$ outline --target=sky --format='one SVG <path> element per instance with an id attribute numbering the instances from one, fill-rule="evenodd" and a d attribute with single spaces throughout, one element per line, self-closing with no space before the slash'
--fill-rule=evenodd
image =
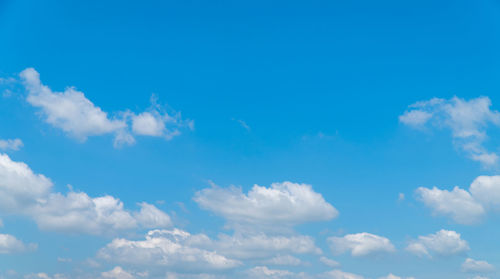
<path id="1" fill-rule="evenodd" d="M 259 1 L 64 1 L 0 0 L 0 251 L 0 279 L 151 279 L 216 278 L 406 279 L 500 279 L 500 174 L 500 83 L 500 2 L 492 0 L 394 1 Z"/>

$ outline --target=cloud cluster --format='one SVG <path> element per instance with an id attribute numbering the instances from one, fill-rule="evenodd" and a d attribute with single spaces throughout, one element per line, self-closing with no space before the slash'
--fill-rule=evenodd
<path id="1" fill-rule="evenodd" d="M 196 248 L 201 242 L 206 241 L 207 236 L 201 235 L 192 235 L 185 231 L 176 229 L 172 230 L 155 230 L 148 232 L 144 240 L 139 240 L 135 241 L 119 238 L 115 239 L 99 251 L 98 258 L 117 263 L 138 266 L 168 267 L 179 270 L 190 271 L 221 270 L 233 268 L 239 266 L 241 262 L 222 256 L 217 252 Z"/>
<path id="2" fill-rule="evenodd" d="M 71 191 L 65 195 L 61 193 L 52 191 L 53 184 L 50 179 L 43 175 L 34 173 L 25 163 L 13 161 L 7 154 L 0 154 L 0 213 L 23 215 L 33 218 L 41 229 L 66 232 L 96 234 L 113 234 L 118 231 L 140 227 L 147 228 L 163 228 L 171 225 L 170 217 L 152 205 L 145 203 L 140 204 L 140 211 L 132 212 L 124 209 L 123 203 L 118 199 L 108 195 L 94 198 L 90 197 L 85 192 L 75 192 Z"/>
<path id="3" fill-rule="evenodd" d="M 194 199 L 202 208 L 206 208 L 227 219 L 236 231 L 232 234 L 220 234 L 215 238 L 211 238 L 204 234 L 191 234 L 180 229 L 150 231 L 144 240 L 115 239 L 99 251 L 97 257 L 113 263 L 155 268 L 166 267 L 173 271 L 183 273 L 194 268 L 199 272 L 232 269 L 248 262 L 270 265 L 295 266 L 302 264 L 302 260 L 294 256 L 306 254 L 319 255 L 323 252 L 316 246 L 313 237 L 295 234 L 291 226 L 312 220 L 329 220 L 338 214 L 334 207 L 327 203 L 320 194 L 313 191 L 310 185 L 285 182 L 272 184 L 270 188 L 256 186 L 247 194 L 243 194 L 240 188 L 231 187 L 226 189 L 215 186 L 196 192 Z M 258 266 L 244 273 L 251 278 L 297 278 L 302 275 L 282 270 L 273 270 L 263 266 Z M 288 230 L 267 230 L 272 225 L 288 227 Z M 241 228 L 251 226 L 257 229 L 244 230 Z"/>
<path id="4" fill-rule="evenodd" d="M 239 235 L 230 236 L 223 234 L 216 239 L 212 239 L 204 234 L 194 234 L 178 229 L 172 230 L 153 230 L 148 233 L 144 240 L 132 240 L 117 238 L 100 250 L 97 256 L 101 259 L 120 264 L 129 264 L 134 266 L 157 267 L 167 267 L 181 271 L 192 270 L 195 263 L 198 271 L 230 269 L 241 265 L 242 261 L 253 260 L 259 260 L 264 263 L 274 265 L 284 265 L 293 266 L 301 264 L 301 260 L 289 254 L 318 254 L 322 252 L 315 245 L 313 239 L 307 236 L 269 236 L 264 234 L 247 236 Z"/>
<path id="5" fill-rule="evenodd" d="M 436 98 L 411 104 L 404 114 L 399 117 L 400 122 L 411 127 L 419 129 L 427 127 L 445 128 L 451 130 L 452 136 L 455 144 L 461 148 L 472 160 L 478 161 L 485 166 L 491 166 L 497 164 L 498 160 L 498 154 L 488 151 L 484 146 L 484 142 L 488 137 L 486 131 L 489 125 L 500 126 L 500 112 L 491 109 L 491 100 L 487 97 L 481 97 L 469 100 L 454 97 L 448 100 Z"/>
<path id="6" fill-rule="evenodd" d="M 182 127 L 193 127 L 193 121 L 182 120 L 180 114 L 176 113 L 170 115 L 157 105 L 154 97 L 152 107 L 146 111 L 137 114 L 128 110 L 118 113 L 112 117 L 85 97 L 84 93 L 77 90 L 73 87 L 68 87 L 62 92 L 55 92 L 41 82 L 39 73 L 34 68 L 28 68 L 20 73 L 21 81 L 28 93 L 27 102 L 40 110 L 46 122 L 62 130 L 71 137 L 83 142 L 89 137 L 110 134 L 115 136 L 114 145 L 118 146 L 135 143 L 135 137 L 131 134 L 146 136 L 162 137 L 168 140 L 179 134 Z"/>
<path id="7" fill-rule="evenodd" d="M 430 188 L 421 187 L 416 190 L 417 198 L 421 201 L 428 207 L 432 209 L 434 214 L 445 216 L 452 218 L 455 222 L 468 225 L 479 223 L 488 211 L 497 212 L 500 208 L 500 176 L 478 176 L 471 184 L 468 191 L 455 186 L 452 191 L 442 190 L 436 187 Z"/>

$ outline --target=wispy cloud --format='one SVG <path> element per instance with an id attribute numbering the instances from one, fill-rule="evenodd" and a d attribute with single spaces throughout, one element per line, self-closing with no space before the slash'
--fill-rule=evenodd
<path id="1" fill-rule="evenodd" d="M 0 150 L 12 150 L 16 151 L 20 149 L 23 145 L 23 143 L 20 139 L 16 138 L 17 139 L 8 139 L 6 140 L 0 139 Z"/>
<path id="2" fill-rule="evenodd" d="M 232 118 L 233 121 L 235 121 L 241 125 L 241 127 L 242 127 L 249 132 L 251 131 L 251 129 L 249 125 L 244 121 L 240 119 Z"/>
<path id="3" fill-rule="evenodd" d="M 433 128 L 445 128 L 451 130 L 453 141 L 459 147 L 473 160 L 480 162 L 483 166 L 490 167 L 498 163 L 498 155 L 494 152 L 489 151 L 483 144 L 487 139 L 487 128 L 491 125 L 498 127 L 500 126 L 500 112 L 491 109 L 491 100 L 487 97 L 483 97 L 467 100 L 456 97 L 449 99 L 443 99 L 435 98 L 425 101 L 418 102 L 410 105 L 408 109 L 403 115 L 399 116 L 399 121 L 404 124 L 416 129 Z"/>

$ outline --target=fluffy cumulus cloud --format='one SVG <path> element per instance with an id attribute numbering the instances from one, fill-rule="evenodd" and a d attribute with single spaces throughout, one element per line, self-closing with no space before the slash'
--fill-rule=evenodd
<path id="1" fill-rule="evenodd" d="M 241 262 L 223 256 L 216 252 L 195 247 L 206 240 L 206 236 L 202 235 L 192 235 L 187 232 L 176 229 L 172 230 L 155 230 L 148 232 L 144 240 L 130 240 L 119 238 L 113 240 L 98 252 L 98 257 L 107 261 L 136 266 L 163 267 L 169 267 L 173 269 L 194 271 L 192 270 L 224 270 L 233 268 L 239 266 Z"/>
<path id="2" fill-rule="evenodd" d="M 36 249 L 38 245 L 34 244 L 26 244 L 20 240 L 13 236 L 8 234 L 0 234 L 0 254 L 7 254 L 18 253 Z"/>
<path id="3" fill-rule="evenodd" d="M 493 265 L 489 264 L 488 262 L 479 260 L 475 260 L 471 258 L 467 258 L 462 265 L 461 268 L 463 272 L 478 273 L 483 273 L 492 272 L 494 269 Z"/>
<path id="4" fill-rule="evenodd" d="M 196 193 L 194 200 L 203 208 L 211 211 L 227 219 L 230 223 L 244 225 L 258 226 L 262 229 L 264 227 L 288 227 L 306 222 L 330 220 L 337 216 L 338 212 L 332 205 L 325 201 L 321 194 L 314 191 L 310 185 L 288 182 L 274 183 L 269 187 L 254 185 L 247 195 L 243 193 L 241 188 L 234 187 L 222 188 L 214 185 L 210 188 L 204 189 Z"/>
<path id="5" fill-rule="evenodd" d="M 416 190 L 417 198 L 424 203 L 428 207 L 432 209 L 434 215 L 439 215 L 451 217 L 456 222 L 462 224 L 473 224 L 479 222 L 485 212 L 485 210 L 481 204 L 473 198 L 469 192 L 458 187 L 454 187 L 452 191 L 438 189 L 437 187 L 433 187 L 432 189 L 421 187 Z"/>
<path id="6" fill-rule="evenodd" d="M 0 210 L 7 212 L 22 212 L 36 204 L 39 199 L 45 197 L 49 192 L 53 184 L 50 179 L 49 179 L 43 175 L 34 173 L 25 163 L 12 161 L 8 155 L 4 154 L 0 154 Z"/>
<path id="7" fill-rule="evenodd" d="M 349 252 L 353 256 L 357 257 L 390 252 L 394 252 L 395 248 L 388 238 L 384 237 L 364 232 L 364 233 L 353 234 L 349 234 L 342 237 L 329 237 L 327 240 L 333 253 L 338 254 Z"/>
<path id="8" fill-rule="evenodd" d="M 460 234 L 454 231 L 444 230 L 440 230 L 434 234 L 430 234 L 425 236 L 419 236 L 417 240 L 411 241 L 407 247 L 406 250 L 418 256 L 423 257 L 432 257 L 432 255 L 445 256 L 449 256 L 453 255 L 462 254 L 469 250 L 469 246 L 467 242 L 461 238 Z"/>
<path id="9" fill-rule="evenodd" d="M 500 176 L 479 176 L 472 182 L 470 186 L 469 191 L 476 201 L 481 204 L 487 209 L 491 209 L 496 210 L 500 209 Z"/>
<path id="10" fill-rule="evenodd" d="M 52 191 L 53 184 L 50 179 L 40 174 L 35 173 L 24 163 L 11 160 L 8 155 L 0 154 L 0 213 L 23 215 L 33 218 L 41 229 L 68 232 L 80 232 L 92 234 L 111 234 L 117 231 L 131 229 L 139 227 L 148 228 L 158 228 L 167 227 L 172 225 L 169 216 L 152 205 L 145 203 L 140 203 L 141 211 L 133 212 L 126 210 L 120 200 L 111 196 L 105 196 L 93 198 L 82 192 L 71 192 L 64 194 Z"/>
<path id="11" fill-rule="evenodd" d="M 90 136 L 113 134 L 115 138 L 115 146 L 120 146 L 124 144 L 133 144 L 135 140 L 132 134 L 148 136 L 159 136 L 169 139 L 180 134 L 180 127 L 193 127 L 192 121 L 183 121 L 178 113 L 171 115 L 164 111 L 155 102 L 150 110 L 137 114 L 126 110 L 117 114 L 113 117 L 89 100 L 84 94 L 73 87 L 68 87 L 62 92 L 55 92 L 41 82 L 39 73 L 34 68 L 26 68 L 20 75 L 23 84 L 28 93 L 27 102 L 33 106 L 40 109 L 42 115 L 47 123 L 62 130 L 70 136 L 83 142 Z"/>
<path id="12" fill-rule="evenodd" d="M 455 186 L 451 191 L 439 189 L 435 187 L 433 189 L 421 187 L 416 190 L 417 198 L 421 201 L 428 207 L 432 209 L 435 215 L 447 216 L 451 218 L 456 222 L 462 224 L 474 224 L 479 223 L 487 211 L 497 212 L 500 208 L 500 176 L 478 176 L 471 184 L 468 191 Z"/>
<path id="13" fill-rule="evenodd" d="M 0 139 L 0 150 L 12 150 L 16 151 L 20 149 L 23 145 L 23 143 L 20 139 L 16 138 L 17 139 L 8 139 L 6 140 Z"/>
<path id="14" fill-rule="evenodd" d="M 145 228 L 150 228 L 167 227 L 171 225 L 169 216 L 152 205 L 145 203 L 140 204 L 141 210 L 137 212 L 130 212 L 124 209 L 123 203 L 118 199 L 108 195 L 100 197 L 94 198 L 89 197 L 86 193 L 80 192 L 71 192 L 66 195 L 55 193 L 50 194 L 48 198 L 37 205 L 31 214 L 41 229 L 47 230 L 71 232 L 81 232 L 91 234 L 110 234 L 116 231 L 133 229 L 139 226 Z"/>
<path id="15" fill-rule="evenodd" d="M 498 154 L 488 151 L 484 146 L 484 142 L 488 138 L 486 131 L 489 125 L 500 126 L 500 112 L 491 109 L 491 100 L 487 97 L 483 97 L 467 100 L 456 97 L 447 100 L 445 99 L 434 98 L 430 100 L 418 102 L 409 106 L 408 110 L 404 114 L 399 117 L 400 122 L 409 126 L 416 128 L 432 127 L 441 128 L 445 128 L 450 130 L 455 144 L 461 148 L 466 153 L 469 158 L 480 162 L 485 166 L 491 166 L 497 164 L 498 160 Z"/>
<path id="16" fill-rule="evenodd" d="M 33 106 L 41 109 L 46 121 L 50 124 L 61 129 L 70 135 L 81 140 L 86 140 L 87 136 L 99 135 L 116 132 L 118 130 L 123 129 L 127 126 L 123 120 L 109 118 L 107 113 L 103 111 L 86 98 L 84 94 L 71 87 L 66 88 L 64 92 L 54 92 L 47 86 L 42 84 L 39 73 L 34 68 L 28 68 L 21 72 L 20 76 L 28 92 L 27 101 Z"/>

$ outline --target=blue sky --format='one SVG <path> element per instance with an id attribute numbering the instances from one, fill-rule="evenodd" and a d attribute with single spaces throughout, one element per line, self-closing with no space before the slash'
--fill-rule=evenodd
<path id="1" fill-rule="evenodd" d="M 500 183 L 499 168 L 500 86 L 497 79 L 500 73 L 500 4 L 496 1 L 141 1 L 5 1 L 0 1 L 0 183 L 0 278 L 293 278 L 372 279 L 500 278 L 499 233 Z"/>

